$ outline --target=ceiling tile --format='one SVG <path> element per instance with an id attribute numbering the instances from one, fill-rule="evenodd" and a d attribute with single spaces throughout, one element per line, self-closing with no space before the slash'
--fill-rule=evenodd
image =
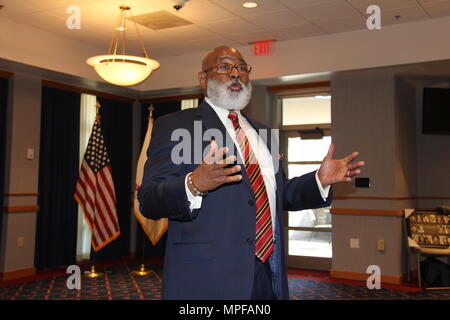
<path id="1" fill-rule="evenodd" d="M 30 5 L 36 8 L 36 11 L 48 10 L 58 8 L 66 8 L 72 5 L 76 5 L 80 6 L 84 4 L 91 3 L 99 1 L 105 1 L 103 0 L 56 0 L 58 1 L 52 0 L 54 1 L 48 0 L 15 0 L 15 2 L 25 2 Z M 111 0 L 111 2 L 113 1 L 115 0 Z"/>
<path id="2" fill-rule="evenodd" d="M 361 29 L 366 29 L 366 19 L 362 17 L 355 17 L 353 18 L 345 18 L 326 21 L 321 22 L 318 26 L 322 29 L 329 33 L 336 33 L 349 31 Z"/>
<path id="3" fill-rule="evenodd" d="M 11 0 L 1 0 L 1 4 L 5 6 L 0 10 L 0 17 L 8 17 L 6 18 L 28 14 L 38 11 L 36 8 L 30 5 L 23 1 Z"/>
<path id="4" fill-rule="evenodd" d="M 202 24 L 207 23 L 211 23 L 219 20 L 223 20 L 236 17 L 234 13 L 219 6 L 211 2 L 204 1 L 206 2 L 188 2 L 185 7 L 180 10 L 181 11 L 170 10 L 171 13 L 183 18 L 194 23 Z"/>
<path id="5" fill-rule="evenodd" d="M 197 25 L 186 25 L 188 26 L 183 26 L 170 29 L 167 29 L 167 34 L 171 34 L 172 37 L 181 41 L 188 40 L 201 40 L 213 38 L 217 36 L 217 34 L 209 30 Z M 161 29 L 156 32 L 162 31 Z"/>
<path id="6" fill-rule="evenodd" d="M 290 10 L 282 10 L 280 11 L 272 12 L 268 13 L 249 16 L 246 16 L 245 19 L 251 22 L 256 25 L 265 29 L 272 29 L 276 28 L 289 27 L 298 25 L 307 24 L 308 22 L 294 12 Z"/>
<path id="7" fill-rule="evenodd" d="M 277 0 L 286 6 L 293 9 L 308 6 L 322 4 L 329 2 L 333 2 L 335 0 Z"/>
<path id="8" fill-rule="evenodd" d="M 232 39 L 243 44 L 247 44 L 261 41 L 272 40 L 280 40 L 273 34 L 269 32 L 257 32 L 255 33 L 237 34 L 229 37 Z"/>
<path id="9" fill-rule="evenodd" d="M 347 0 L 351 5 L 365 15 L 367 12 L 367 8 L 371 5 L 378 5 L 382 11 L 382 15 L 384 10 L 394 9 L 399 8 L 406 7 L 417 6 L 416 0 Z"/>
<path id="10" fill-rule="evenodd" d="M 271 0 L 256 0 L 258 6 L 254 8 L 248 9 L 250 8 L 245 8 L 241 5 L 246 1 L 242 0 L 210 0 L 217 5 L 226 9 L 235 14 L 239 16 L 246 17 L 244 16 L 259 14 L 285 9 L 285 6 L 277 1 Z"/>
<path id="11" fill-rule="evenodd" d="M 278 37 L 284 40 L 291 40 L 301 38 L 312 37 L 327 34 L 325 32 L 315 25 L 311 24 L 304 25 L 294 27 L 275 29 L 271 30 L 271 33 L 275 34 Z"/>
<path id="12" fill-rule="evenodd" d="M 195 48 L 192 46 L 189 47 L 184 44 L 177 44 L 175 45 L 171 45 L 153 48 L 150 52 L 150 56 L 157 59 L 171 56 L 175 56 L 201 51 L 201 49 L 199 48 Z"/>
<path id="13" fill-rule="evenodd" d="M 127 5 L 129 6 L 131 10 L 130 10 L 132 15 L 139 15 L 152 12 L 161 11 L 161 9 L 155 6 L 153 6 L 146 1 L 140 0 L 106 0 L 106 4 L 115 8 L 119 13 L 119 7 L 122 5 Z"/>
<path id="14" fill-rule="evenodd" d="M 444 0 L 446 1 L 431 2 L 422 4 L 422 6 L 427 13 L 432 17 L 438 17 L 449 16 L 450 14 L 450 1 Z"/>
<path id="15" fill-rule="evenodd" d="M 382 10 L 381 21 L 382 26 L 385 25 L 401 23 L 427 19 L 429 18 L 425 12 L 421 8 L 417 6 L 413 6 L 411 7 L 401 8 L 390 10 Z M 398 20 L 396 16 L 400 16 Z"/>
<path id="16" fill-rule="evenodd" d="M 203 25 L 202 26 L 218 34 L 225 36 L 232 34 L 247 33 L 262 31 L 264 31 L 263 29 L 253 24 L 246 21 L 242 18 L 233 18 L 216 22 Z"/>
<path id="17" fill-rule="evenodd" d="M 191 44 L 195 46 L 200 48 L 202 51 L 206 53 L 208 51 L 220 46 L 227 45 L 225 46 L 238 47 L 242 44 L 240 42 L 230 39 L 222 37 L 217 37 L 217 38 L 205 40 L 190 40 L 186 42 L 187 47 Z"/>
<path id="18" fill-rule="evenodd" d="M 354 18 L 361 17 L 360 13 L 343 0 L 338 0 L 333 2 L 298 8 L 294 10 L 308 20 L 312 22 L 316 22 L 332 20 L 347 18 Z"/>
<path id="19" fill-rule="evenodd" d="M 185 45 L 188 46 L 192 45 L 200 48 L 202 52 L 206 53 L 208 51 L 220 46 L 225 45 L 233 47 L 238 47 L 242 45 L 240 42 L 234 41 L 234 40 L 222 37 L 218 37 L 216 38 L 205 40 L 193 40 L 187 41 Z"/>
<path id="20" fill-rule="evenodd" d="M 446 0 L 418 0 L 420 4 L 423 4 L 435 2 L 448 1 Z"/>

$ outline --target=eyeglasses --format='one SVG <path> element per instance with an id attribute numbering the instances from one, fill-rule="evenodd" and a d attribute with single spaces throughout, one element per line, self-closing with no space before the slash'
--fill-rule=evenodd
<path id="1" fill-rule="evenodd" d="M 234 70 L 232 69 L 236 69 L 237 72 L 242 75 L 248 75 L 252 69 L 252 67 L 251 66 L 246 64 L 234 65 L 227 63 L 222 63 L 204 70 L 202 71 L 206 73 L 210 71 L 211 70 L 219 74 L 229 74 Z"/>

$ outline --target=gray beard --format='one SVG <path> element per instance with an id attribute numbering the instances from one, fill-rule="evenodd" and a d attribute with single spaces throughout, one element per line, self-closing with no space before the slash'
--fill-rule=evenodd
<path id="1" fill-rule="evenodd" d="M 241 110 L 247 106 L 250 100 L 252 92 L 252 86 L 250 81 L 246 86 L 239 80 L 234 80 L 223 83 L 219 82 L 214 79 L 208 79 L 207 84 L 207 95 L 213 104 L 224 109 L 232 111 L 237 111 Z M 237 81 L 241 84 L 242 90 L 238 92 L 234 92 L 229 90 L 228 88 L 232 83 Z"/>

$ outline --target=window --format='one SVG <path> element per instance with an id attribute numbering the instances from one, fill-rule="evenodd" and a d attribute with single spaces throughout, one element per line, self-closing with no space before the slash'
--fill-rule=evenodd
<path id="1" fill-rule="evenodd" d="M 331 125 L 331 97 L 328 92 L 301 95 L 299 96 L 281 98 L 281 104 L 282 142 L 286 156 L 284 160 L 288 178 L 299 176 L 317 170 L 326 154 L 331 143 L 330 129 Z M 292 257 L 288 263 L 295 267 L 306 267 L 293 262 L 298 256 L 302 260 L 315 258 L 328 259 L 331 265 L 332 249 L 331 233 L 332 223 L 329 208 L 321 208 L 312 210 L 292 211 L 287 212 L 288 257 Z"/>
<path id="2" fill-rule="evenodd" d="M 198 106 L 198 99 L 183 99 L 185 100 L 181 100 L 181 110 L 192 108 L 197 108 Z"/>

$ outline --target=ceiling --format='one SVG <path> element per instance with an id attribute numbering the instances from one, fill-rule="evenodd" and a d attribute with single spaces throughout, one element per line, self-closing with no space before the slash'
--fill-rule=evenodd
<path id="1" fill-rule="evenodd" d="M 318 36 L 366 28 L 367 6 L 375 4 L 381 6 L 382 26 L 440 17 L 450 15 L 450 0 L 255 0 L 260 5 L 253 9 L 242 8 L 243 0 L 191 0 L 179 11 L 174 10 L 172 0 L 0 0 L 0 4 L 5 6 L 0 12 L 0 18 L 6 18 L 21 24 L 38 28 L 98 47 L 100 51 L 106 52 L 111 38 L 113 29 L 119 14 L 119 6 L 125 4 L 130 6 L 134 16 L 164 10 L 191 22 L 190 25 L 159 30 L 155 31 L 151 29 L 138 26 L 150 56 L 157 58 L 206 51 L 218 45 L 242 46 L 256 41 L 269 40 L 279 41 Z M 66 26 L 66 21 L 70 14 L 65 11 L 69 5 L 78 5 L 81 10 L 81 30 L 69 30 Z M 129 28 L 127 35 L 127 47 L 131 53 L 137 53 L 139 42 L 134 28 Z"/>

